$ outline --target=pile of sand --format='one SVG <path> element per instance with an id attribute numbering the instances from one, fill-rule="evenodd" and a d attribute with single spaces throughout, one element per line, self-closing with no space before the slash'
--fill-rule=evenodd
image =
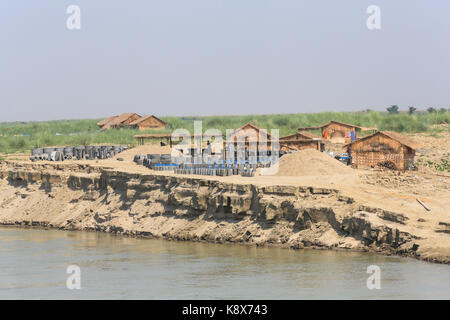
<path id="1" fill-rule="evenodd" d="M 116 155 L 115 155 L 114 159 L 121 158 L 128 162 L 129 161 L 133 161 L 135 155 L 137 154 L 141 154 L 145 155 L 150 154 L 170 154 L 172 149 L 168 146 L 161 146 L 158 144 L 146 144 L 144 145 L 138 146 L 127 150 L 123 152 Z"/>
<path id="2" fill-rule="evenodd" d="M 304 176 L 327 175 L 350 174 L 354 173 L 353 169 L 333 158 L 327 154 L 313 149 L 305 149 L 282 156 L 279 160 L 278 165 L 278 172 L 274 175 L 281 176 Z"/>

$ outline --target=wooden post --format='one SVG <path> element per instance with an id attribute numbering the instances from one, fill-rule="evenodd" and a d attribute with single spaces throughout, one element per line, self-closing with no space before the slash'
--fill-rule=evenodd
<path id="1" fill-rule="evenodd" d="M 428 211 L 432 210 L 426 206 L 420 199 L 416 198 L 417 202 L 423 206 L 427 211 Z"/>

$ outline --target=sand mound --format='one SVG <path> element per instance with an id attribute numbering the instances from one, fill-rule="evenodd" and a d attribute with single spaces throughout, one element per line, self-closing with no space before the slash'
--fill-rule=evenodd
<path id="1" fill-rule="evenodd" d="M 281 176 L 303 176 L 326 175 L 351 174 L 354 173 L 353 169 L 333 158 L 327 154 L 313 149 L 306 149 L 282 156 L 279 160 L 278 172 L 274 175 Z"/>
<path id="2" fill-rule="evenodd" d="M 144 145 L 138 146 L 127 150 L 123 152 L 116 155 L 115 155 L 114 159 L 121 158 L 123 158 L 125 162 L 126 161 L 133 161 L 135 155 L 138 154 L 145 154 L 143 155 L 152 154 L 170 154 L 172 149 L 168 146 L 161 146 L 158 144 L 146 144 Z"/>

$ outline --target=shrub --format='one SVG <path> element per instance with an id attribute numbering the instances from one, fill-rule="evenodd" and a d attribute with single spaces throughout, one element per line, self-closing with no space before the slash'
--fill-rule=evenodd
<path id="1" fill-rule="evenodd" d="M 414 114 L 417 109 L 415 107 L 411 106 L 408 108 L 408 112 L 410 115 Z"/>
<path id="2" fill-rule="evenodd" d="M 387 111 L 391 114 L 397 114 L 399 113 L 399 109 L 397 105 L 392 105 L 392 106 L 387 108 Z"/>

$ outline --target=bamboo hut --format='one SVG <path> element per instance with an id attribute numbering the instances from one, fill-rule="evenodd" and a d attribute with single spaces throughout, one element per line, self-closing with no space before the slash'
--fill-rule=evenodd
<path id="1" fill-rule="evenodd" d="M 414 167 L 414 162 L 415 150 L 421 147 L 410 139 L 398 133 L 389 131 L 379 131 L 346 145 L 350 154 L 352 159 L 352 163 L 354 167 L 369 167 L 373 168 L 379 166 L 397 170 L 407 170 Z"/>

